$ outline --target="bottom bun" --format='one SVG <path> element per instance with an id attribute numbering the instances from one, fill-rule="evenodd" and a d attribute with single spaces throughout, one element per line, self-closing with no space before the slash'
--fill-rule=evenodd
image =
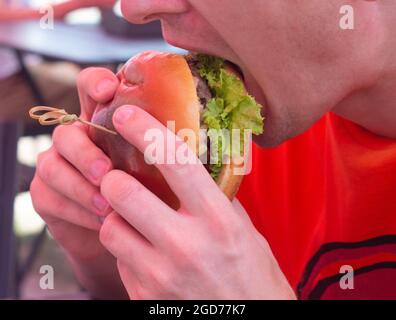
<path id="1" fill-rule="evenodd" d="M 241 184 L 244 177 L 243 173 L 238 172 L 236 175 L 236 171 L 239 171 L 244 166 L 244 160 L 242 156 L 240 157 L 234 158 L 234 162 L 227 164 L 223 164 L 220 173 L 216 182 L 218 186 L 225 195 L 231 200 L 235 197 Z"/>

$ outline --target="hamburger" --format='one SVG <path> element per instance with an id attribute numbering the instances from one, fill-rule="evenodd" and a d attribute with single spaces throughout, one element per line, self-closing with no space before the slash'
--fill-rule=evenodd
<path id="1" fill-rule="evenodd" d="M 145 110 L 166 126 L 169 121 L 173 121 L 175 134 L 184 129 L 191 129 L 198 139 L 185 140 L 188 145 L 201 158 L 217 159 L 204 165 L 221 190 L 232 200 L 235 195 L 244 176 L 234 174 L 235 166 L 242 166 L 241 160 L 249 151 L 241 147 L 237 152 L 231 149 L 229 141 L 222 133 L 225 129 L 239 129 L 241 145 L 244 145 L 244 131 L 249 130 L 257 136 L 263 132 L 263 119 L 261 115 L 261 106 L 247 92 L 237 67 L 220 58 L 201 54 L 182 55 L 149 51 L 137 55 L 129 60 L 117 74 L 120 84 L 112 101 L 104 105 L 98 105 L 92 117 L 91 122 L 113 130 L 112 115 L 118 107 L 128 104 L 135 105 Z M 179 201 L 157 168 L 147 163 L 142 153 L 118 135 L 113 135 L 91 128 L 90 133 L 91 138 L 111 159 L 115 168 L 125 171 L 133 176 L 166 203 L 175 209 L 179 207 Z M 208 133 L 206 140 L 201 139 L 202 128 Z"/>

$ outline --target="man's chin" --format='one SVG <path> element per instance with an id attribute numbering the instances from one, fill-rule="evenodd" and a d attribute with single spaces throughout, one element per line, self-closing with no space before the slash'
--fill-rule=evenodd
<path id="1" fill-rule="evenodd" d="M 274 148 L 280 145 L 287 140 L 288 140 L 288 135 L 281 131 L 274 128 L 271 128 L 271 124 L 266 119 L 264 123 L 264 133 L 258 136 L 253 136 L 253 142 L 257 144 L 259 146 L 265 148 Z"/>
<path id="2" fill-rule="evenodd" d="M 260 146 L 267 148 L 271 148 L 276 147 L 287 141 L 295 138 L 306 132 L 310 128 L 314 125 L 316 121 L 312 120 L 308 122 L 305 118 L 303 122 L 298 117 L 294 117 L 289 115 L 285 117 L 276 116 L 271 113 L 271 108 L 267 108 L 266 117 L 264 121 L 264 132 L 260 136 L 254 137 L 254 142 Z"/>

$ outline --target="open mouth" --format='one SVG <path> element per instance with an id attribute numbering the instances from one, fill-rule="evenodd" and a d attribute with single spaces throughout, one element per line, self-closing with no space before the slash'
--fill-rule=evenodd
<path id="1" fill-rule="evenodd" d="M 244 70 L 237 64 L 229 60 L 221 58 L 224 62 L 224 68 L 226 69 L 236 76 L 243 84 L 247 93 L 256 99 L 259 103 L 261 107 L 261 115 L 266 119 L 268 108 L 268 104 L 266 96 L 263 90 L 258 83 L 254 77 L 248 72 L 245 74 Z M 196 55 L 199 53 L 195 53 L 192 55 Z"/>
<path id="2" fill-rule="evenodd" d="M 244 82 L 245 82 L 245 80 L 243 72 L 241 68 L 236 64 L 228 60 L 225 60 L 225 64 L 229 66 L 232 69 L 234 73 L 236 73 L 239 78 Z"/>
<path id="3" fill-rule="evenodd" d="M 251 74 L 246 75 L 240 66 L 228 60 L 225 60 L 225 64 L 229 66 L 233 72 L 243 83 L 248 93 L 254 97 L 260 104 L 262 108 L 261 111 L 262 116 L 265 118 L 267 117 L 268 105 L 267 98 L 263 90 Z"/>
<path id="4" fill-rule="evenodd" d="M 239 132 L 241 145 L 243 145 L 245 130 L 249 130 L 253 135 L 260 135 L 263 131 L 263 119 L 261 115 L 261 105 L 256 102 L 255 98 L 248 93 L 245 86 L 243 73 L 240 67 L 235 64 L 217 57 L 201 54 L 189 54 L 185 58 L 194 79 L 196 91 L 200 104 L 200 128 L 208 130 L 209 133 L 214 130 L 225 132 Z M 219 163 L 210 166 L 209 171 L 216 180 L 222 166 L 221 160 Z M 229 142 L 220 141 L 219 143 L 219 149 L 223 147 L 228 150 Z"/>

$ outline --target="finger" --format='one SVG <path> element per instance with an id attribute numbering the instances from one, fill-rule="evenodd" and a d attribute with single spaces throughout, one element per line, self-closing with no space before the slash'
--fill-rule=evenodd
<path id="1" fill-rule="evenodd" d="M 66 252 L 72 256 L 79 256 L 84 253 L 84 259 L 94 258 L 97 256 L 98 250 L 106 250 L 102 247 L 97 245 L 99 241 L 99 229 L 95 230 L 91 230 L 73 223 L 71 223 L 65 220 L 57 220 L 56 223 L 47 224 L 48 231 L 56 242 L 58 242 Z M 81 241 L 81 239 L 87 239 L 87 241 Z"/>
<path id="2" fill-rule="evenodd" d="M 52 148 L 50 151 L 40 155 L 37 168 L 37 174 L 45 184 L 67 198 L 74 201 L 87 210 L 100 215 L 105 215 L 109 212 L 109 207 L 108 203 L 99 192 L 98 188 L 93 185 L 87 180 L 75 169 L 55 151 Z"/>
<path id="3" fill-rule="evenodd" d="M 113 98 L 119 84 L 119 81 L 115 74 L 108 69 L 92 67 L 83 70 L 79 75 L 77 81 L 77 85 L 81 106 L 81 117 L 86 120 L 90 120 L 95 109 L 98 103 L 105 103 L 109 101 Z"/>
<path id="4" fill-rule="evenodd" d="M 257 240 L 263 248 L 267 250 L 268 248 L 268 243 L 261 233 L 257 230 L 252 221 L 250 217 L 237 198 L 235 198 L 232 202 L 233 208 L 234 206 L 235 211 L 242 219 L 246 225 L 248 229 L 249 227 L 251 231 L 254 235 Z"/>
<path id="5" fill-rule="evenodd" d="M 30 190 L 35 211 L 38 212 L 45 222 L 49 224 L 60 221 L 65 221 L 69 223 L 95 231 L 100 231 L 101 223 L 96 215 L 90 212 L 48 187 L 37 174 L 32 183 Z"/>
<path id="6" fill-rule="evenodd" d="M 127 290 L 128 295 L 131 300 L 137 300 L 140 298 L 137 289 L 139 285 L 139 281 L 137 277 L 131 270 L 128 265 L 122 262 L 120 261 L 122 260 L 117 260 L 117 266 L 120 277 L 122 281 L 125 285 L 125 289 Z"/>
<path id="7" fill-rule="evenodd" d="M 189 211 L 194 213 L 201 214 L 209 212 L 217 212 L 216 207 L 221 205 L 222 209 L 232 210 L 231 204 L 226 197 L 220 190 L 207 171 L 191 149 L 187 148 L 185 143 L 172 132 L 163 126 L 159 121 L 143 110 L 134 106 L 125 106 L 118 108 L 113 117 L 113 121 L 117 131 L 128 141 L 144 153 L 146 158 L 150 157 L 149 152 L 145 153 L 146 148 L 151 147 L 152 141 L 145 139 L 145 135 L 148 129 L 153 130 L 159 130 L 164 138 L 164 142 L 175 139 L 175 150 L 184 150 L 183 157 L 176 157 L 174 163 L 167 161 L 163 163 L 154 162 L 155 165 L 161 172 L 171 188 L 178 197 L 183 207 Z M 167 145 L 165 145 L 165 154 L 167 154 Z"/>
<path id="8" fill-rule="evenodd" d="M 232 202 L 232 204 L 234 208 L 234 212 L 236 212 L 248 226 L 250 226 L 254 227 L 250 217 L 240 202 L 237 198 L 234 198 Z"/>
<path id="9" fill-rule="evenodd" d="M 101 187 L 101 192 L 114 210 L 121 215 L 124 219 L 147 239 L 152 243 L 156 245 L 165 242 L 167 238 L 166 233 L 178 229 L 177 219 L 180 218 L 175 211 L 170 208 L 156 196 L 148 190 L 138 181 L 134 178 L 123 172 L 118 170 L 113 170 L 104 177 Z"/>
<path id="10" fill-rule="evenodd" d="M 144 273 L 148 265 L 154 260 L 155 252 L 150 243 L 137 231 L 133 228 L 120 216 L 116 213 L 111 213 L 104 221 L 99 234 L 102 245 L 107 248 L 111 254 L 122 262 L 128 265 L 135 273 L 140 274 Z"/>
<path id="11" fill-rule="evenodd" d="M 111 170 L 112 165 L 110 159 L 105 155 L 103 151 L 96 146 L 89 138 L 85 131 L 79 126 L 72 125 L 70 126 L 60 126 L 55 129 L 53 136 L 53 140 L 54 146 L 58 153 L 70 163 L 78 170 L 92 183 L 98 187 L 104 175 Z"/>

